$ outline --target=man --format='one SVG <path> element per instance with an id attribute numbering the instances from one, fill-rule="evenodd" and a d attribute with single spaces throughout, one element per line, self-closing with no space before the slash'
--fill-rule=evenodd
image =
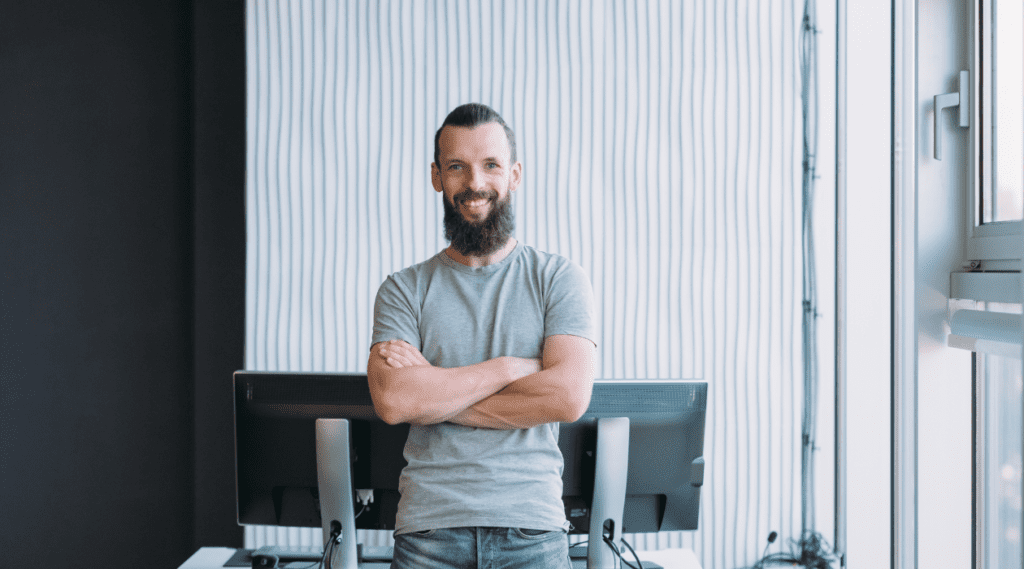
<path id="1" fill-rule="evenodd" d="M 411 423 L 405 454 L 408 464 L 401 474 L 393 568 L 483 567 L 569 567 L 561 478 L 563 460 L 557 445 L 559 422 L 575 422 L 588 407 L 596 366 L 596 336 L 591 285 L 582 269 L 567 259 L 535 250 L 513 239 L 512 197 L 522 180 L 522 164 L 516 160 L 514 134 L 493 109 L 476 103 L 453 109 L 437 132 L 431 175 L 433 188 L 442 195 L 447 248 L 430 259 L 391 275 L 378 290 L 368 374 L 375 409 L 387 423 Z"/>

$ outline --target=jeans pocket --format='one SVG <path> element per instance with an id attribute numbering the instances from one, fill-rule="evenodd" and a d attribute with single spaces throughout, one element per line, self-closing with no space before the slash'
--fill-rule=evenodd
<path id="1" fill-rule="evenodd" d="M 516 536 L 523 539 L 532 540 L 542 540 L 553 535 L 561 535 L 565 533 L 561 530 L 557 531 L 532 529 L 528 528 L 512 528 Z"/>
<path id="2" fill-rule="evenodd" d="M 428 537 L 433 535 L 438 529 L 429 529 L 427 530 L 418 531 L 410 532 L 406 535 L 417 537 Z"/>

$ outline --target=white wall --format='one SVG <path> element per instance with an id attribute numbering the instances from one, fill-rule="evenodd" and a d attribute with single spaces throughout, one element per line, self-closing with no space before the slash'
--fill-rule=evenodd
<path id="1" fill-rule="evenodd" d="M 473 100 L 496 107 L 516 132 L 525 179 L 515 205 L 519 240 L 574 259 L 590 274 L 597 298 L 601 334 L 600 378 L 703 378 L 709 382 L 709 408 L 705 446 L 708 465 L 699 530 L 640 538 L 640 547 L 692 546 L 707 568 L 749 565 L 760 556 L 768 532 L 779 531 L 782 540 L 797 538 L 800 528 L 801 304 L 800 214 L 800 108 L 796 45 L 802 2 L 540 2 L 398 1 L 375 3 L 311 0 L 304 2 L 248 2 L 248 257 L 246 367 L 253 370 L 358 371 L 366 368 L 374 293 L 387 274 L 427 258 L 442 248 L 440 200 L 428 183 L 434 131 L 452 107 Z M 247 546 L 281 540 L 314 540 L 320 532 L 248 531 Z M 830 192 L 830 173 L 820 170 L 819 191 Z M 832 438 L 825 423 L 818 438 Z"/>
<path id="2" fill-rule="evenodd" d="M 892 311 L 892 122 L 892 6 L 888 0 L 870 2 L 842 1 L 840 7 L 846 63 L 845 76 L 840 75 L 839 96 L 844 98 L 837 137 L 841 145 L 838 173 L 842 186 L 843 212 L 839 220 L 846 247 L 839 257 L 840 287 L 841 371 L 846 374 L 846 508 L 842 510 L 847 526 L 845 540 L 848 567 L 890 567 L 892 515 L 891 471 Z"/>

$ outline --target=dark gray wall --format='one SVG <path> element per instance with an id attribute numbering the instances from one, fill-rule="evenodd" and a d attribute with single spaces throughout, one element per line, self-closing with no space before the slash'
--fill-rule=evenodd
<path id="1" fill-rule="evenodd" d="M 245 254 L 245 10 L 243 0 L 195 0 L 193 21 L 194 59 L 195 276 L 194 345 L 195 371 L 195 546 L 241 546 L 243 533 L 236 522 L 234 466 L 233 394 L 230 374 L 244 366 Z"/>
<path id="2" fill-rule="evenodd" d="M 244 11 L 241 2 L 146 1 L 119 0 L 106 2 L 35 2 L 6 5 L 0 21 L 0 378 L 0 547 L 5 561 L 42 566 L 176 567 L 200 545 L 240 545 L 241 533 L 234 522 L 230 373 L 242 365 L 244 282 Z"/>

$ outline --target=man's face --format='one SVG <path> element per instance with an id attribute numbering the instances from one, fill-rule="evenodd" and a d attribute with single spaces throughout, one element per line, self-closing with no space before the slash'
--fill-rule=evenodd
<path id="1" fill-rule="evenodd" d="M 521 179 L 521 163 L 510 164 L 510 147 L 503 127 L 497 123 L 489 123 L 473 128 L 448 126 L 442 131 L 439 141 L 439 164 L 432 164 L 432 183 L 436 191 L 443 193 L 446 236 L 459 253 L 470 255 L 486 255 L 502 247 L 511 236 L 514 225 L 511 209 L 511 193 L 515 191 Z"/>

